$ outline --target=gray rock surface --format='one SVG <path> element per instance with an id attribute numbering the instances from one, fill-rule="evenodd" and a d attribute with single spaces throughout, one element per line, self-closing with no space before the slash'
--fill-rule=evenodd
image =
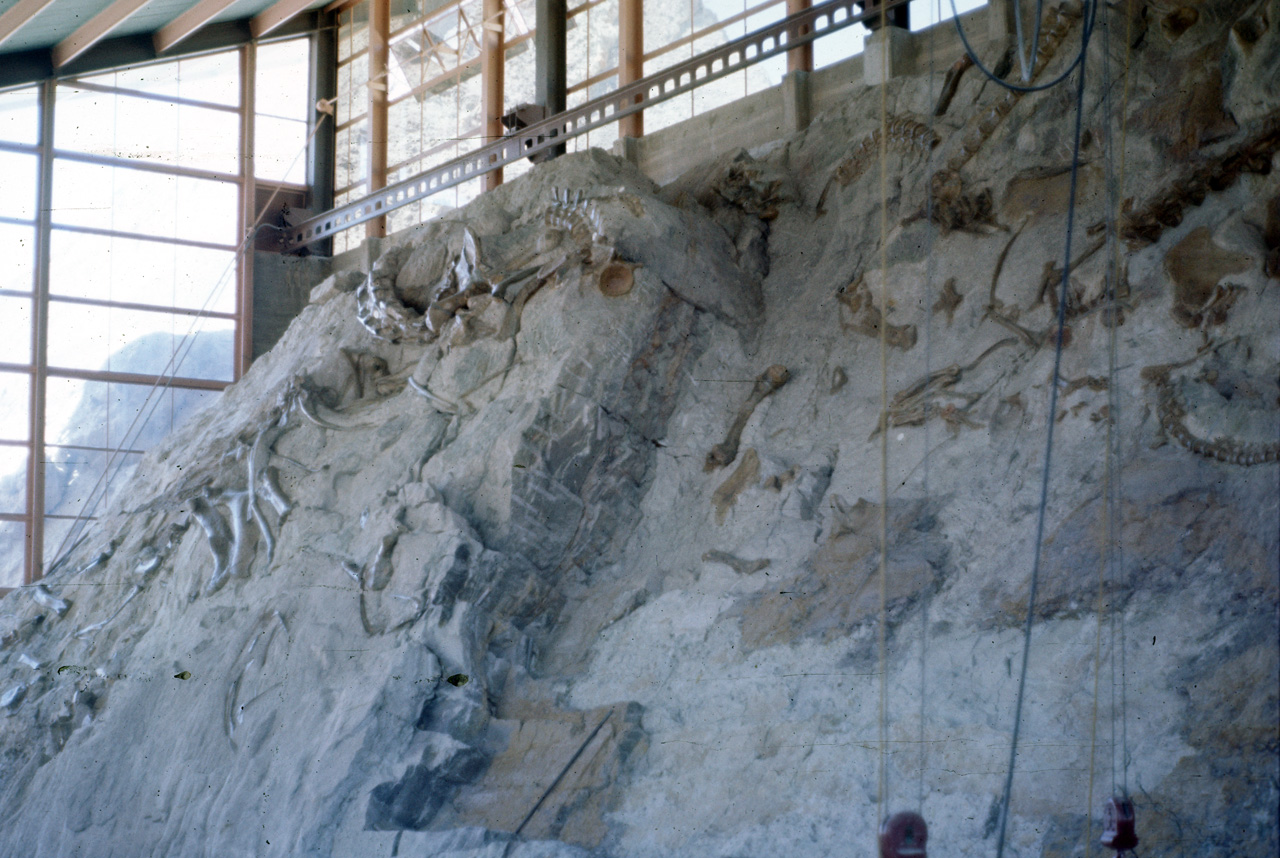
<path id="1" fill-rule="evenodd" d="M 1057 409 L 1050 415 L 1056 290 L 1066 219 L 1072 101 L 1062 89 L 1014 100 L 993 128 L 984 118 L 1002 94 L 969 72 L 944 116 L 928 120 L 942 78 L 892 81 L 884 129 L 874 88 L 767 155 L 736 154 L 661 191 L 627 164 L 597 152 L 557 159 L 454 214 L 389 240 L 373 279 L 356 290 L 335 278 L 246 377 L 144 459 L 114 507 L 60 571 L 0 603 L 0 855 L 822 856 L 871 851 L 882 810 L 922 806 L 933 856 L 991 855 L 1008 761 L 1047 427 L 1056 433 L 1007 854 L 1077 856 L 1096 836 L 1115 761 L 1137 803 L 1143 855 L 1269 855 L 1277 852 L 1280 355 L 1280 288 L 1265 273 L 1280 131 L 1274 87 L 1241 92 L 1233 81 L 1277 79 L 1262 48 L 1184 124 L 1170 123 L 1183 95 L 1161 84 L 1170 67 L 1235 38 L 1226 2 L 1182 32 L 1153 14 L 1137 21 L 1129 106 L 1090 96 Z M 1104 144 L 1129 115 L 1118 306 L 1106 300 L 1108 177 L 1119 173 Z M 880 657 L 880 442 L 888 447 L 886 656 Z M 361 296 L 393 306 L 415 335 L 376 335 L 357 318 Z M 926 214 L 929 158 L 954 167 Z M 881 427 L 880 331 L 887 337 L 887 435 Z M 1067 64 L 1080 27 L 1074 18 L 1046 78 Z M 866 151 L 888 132 L 885 182 Z M 475 246 L 464 288 L 454 274 L 470 234 Z M 1107 485 L 1116 486 L 1111 553 L 1104 520 Z M 928 122 L 936 149 L 905 132 Z M 1125 51 L 1111 43 L 1110 73 L 1118 79 Z M 1128 766 L 1115 738 L 1124 704 Z M 888 734 L 878 731 L 883 673 Z M 1113 332 L 1115 393 L 1106 390 Z M 1108 425 L 1119 455 L 1107 466 Z"/>

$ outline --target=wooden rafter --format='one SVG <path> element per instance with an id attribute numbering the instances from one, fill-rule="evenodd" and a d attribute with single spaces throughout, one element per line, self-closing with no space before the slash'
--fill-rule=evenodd
<path id="1" fill-rule="evenodd" d="M 53 0 L 20 0 L 0 15 L 0 46 L 33 19 L 42 11 L 51 4 Z"/>
<path id="2" fill-rule="evenodd" d="M 52 49 L 52 64 L 55 69 L 60 69 L 80 56 L 112 32 L 145 6 L 150 0 L 117 0 L 92 18 Z"/>
<path id="3" fill-rule="evenodd" d="M 279 1 L 254 17 L 250 20 L 250 31 L 253 38 L 260 38 L 274 31 L 311 6 L 314 0 L 277 0 Z"/>
<path id="4" fill-rule="evenodd" d="M 201 0 L 201 1 L 158 30 L 153 36 L 153 45 L 157 54 L 165 52 L 195 32 L 235 3 L 237 0 Z"/>

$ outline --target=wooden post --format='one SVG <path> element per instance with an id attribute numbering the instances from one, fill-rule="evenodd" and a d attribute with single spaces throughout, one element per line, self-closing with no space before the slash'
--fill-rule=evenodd
<path id="1" fill-rule="evenodd" d="M 370 0 L 370 13 L 368 55 L 368 82 L 367 87 L 369 123 L 369 171 L 368 192 L 371 194 L 386 187 L 388 151 L 388 53 L 390 33 L 390 0 Z M 369 221 L 366 227 L 366 236 L 370 238 L 384 237 L 387 233 L 386 216 L 382 215 Z"/>
<path id="2" fill-rule="evenodd" d="M 487 145 L 500 139 L 504 134 L 504 128 L 501 120 L 504 113 L 505 17 L 503 0 L 482 0 L 483 31 L 481 60 L 482 80 L 482 106 L 484 117 L 483 142 Z M 490 191 L 502 184 L 502 168 L 484 173 L 482 184 L 483 191 Z"/>
<path id="3" fill-rule="evenodd" d="M 813 68 L 813 45 L 811 41 L 797 47 L 789 49 L 787 53 L 787 72 L 811 72 Z M 786 12 L 788 16 L 810 9 L 811 4 L 810 0 L 786 0 Z M 804 26 L 796 29 L 792 36 L 807 35 L 810 31 L 810 26 Z"/>
<path id="4" fill-rule="evenodd" d="M 619 0 L 619 87 L 623 86 L 641 79 L 644 73 L 643 21 L 643 7 L 642 0 Z M 619 119 L 619 136 L 623 138 L 632 137 L 637 138 L 643 136 L 643 112 L 638 112 Z"/>

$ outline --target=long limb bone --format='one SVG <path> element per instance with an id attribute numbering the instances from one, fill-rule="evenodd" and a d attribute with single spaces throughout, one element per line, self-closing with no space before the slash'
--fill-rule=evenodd
<path id="1" fill-rule="evenodd" d="M 786 384 L 790 377 L 788 370 L 783 365 L 772 365 L 756 378 L 750 394 L 738 411 L 724 441 L 714 446 L 707 456 L 704 470 L 708 471 L 731 464 L 737 456 L 741 434 L 754 411 L 761 401 Z"/>

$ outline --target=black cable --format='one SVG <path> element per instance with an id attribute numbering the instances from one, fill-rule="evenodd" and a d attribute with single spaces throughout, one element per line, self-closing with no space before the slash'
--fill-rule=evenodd
<path id="1" fill-rule="evenodd" d="M 1057 328 L 1045 451 L 1035 537 L 1034 555 L 1023 636 L 1023 648 L 1009 761 L 1002 800 L 996 858 L 1003 858 L 1005 840 L 1025 692 L 1026 679 L 1041 559 L 1058 396 L 1069 281 L 1071 270 L 1071 256 L 1080 155 L 1085 84 L 1085 66 L 1081 63 L 1076 96 L 1076 111 L 1063 268 L 1057 311 Z M 1088 44 L 1088 29 L 1085 30 L 1084 45 Z"/>
<path id="2" fill-rule="evenodd" d="M 1025 94 L 1043 91 L 1052 88 L 1066 79 L 1085 59 L 1096 17 L 1097 0 L 1085 0 L 1085 17 L 1080 51 L 1067 69 L 1051 81 L 1040 85 L 1024 86 L 1010 83 L 1002 79 L 981 62 L 966 35 L 957 12 L 954 0 L 950 0 L 952 8 L 954 24 L 968 55 L 978 69 L 990 80 L 1007 89 Z"/>

